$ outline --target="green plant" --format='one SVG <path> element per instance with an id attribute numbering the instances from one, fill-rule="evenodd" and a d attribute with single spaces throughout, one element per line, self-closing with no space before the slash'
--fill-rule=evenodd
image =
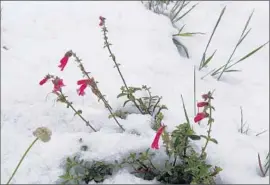
<path id="1" fill-rule="evenodd" d="M 153 142 L 152 147 L 158 148 L 158 143 L 159 135 L 161 135 L 165 149 L 168 159 L 164 163 L 158 164 L 153 163 L 153 158 L 155 155 L 154 153 L 150 153 L 148 148 L 145 152 L 138 153 L 130 153 L 130 155 L 126 160 L 125 158 L 121 164 L 130 165 L 133 171 L 131 173 L 135 174 L 136 176 L 147 180 L 151 180 L 155 178 L 162 183 L 169 184 L 215 184 L 214 178 L 222 169 L 216 166 L 214 167 L 206 163 L 205 158 L 206 154 L 205 150 L 209 140 L 217 143 L 216 140 L 210 137 L 210 131 L 208 131 L 208 136 L 202 136 L 196 135 L 195 131 L 191 127 L 191 126 L 182 96 L 181 97 L 185 116 L 186 120 L 185 123 L 178 125 L 175 130 L 171 133 L 167 132 L 163 124 L 157 132 L 157 134 Z M 189 140 L 198 140 L 202 137 L 205 137 L 207 141 L 205 145 L 202 149 L 203 156 L 195 152 Z M 208 99 L 212 99 L 210 91 L 207 95 L 208 95 Z M 208 107 L 213 108 L 212 105 Z"/>
<path id="2" fill-rule="evenodd" d="M 93 180 L 97 183 L 103 182 L 107 177 L 112 175 L 114 167 L 114 165 L 112 164 L 108 164 L 104 162 L 96 161 L 90 162 L 79 159 L 76 155 L 72 158 L 68 157 L 66 160 L 65 167 L 65 173 L 59 177 L 63 180 L 62 184 L 78 183 L 76 184 L 84 183 L 88 184 L 89 182 Z"/>
<path id="3" fill-rule="evenodd" d="M 240 70 L 234 69 L 232 69 L 232 67 L 241 62 L 245 60 L 253 55 L 260 50 L 269 43 L 269 41 L 259 46 L 248 53 L 236 61 L 234 63 L 232 59 L 237 49 L 241 44 L 250 32 L 251 30 L 251 28 L 247 29 L 254 12 L 255 11 L 253 11 L 246 22 L 239 39 L 234 48 L 226 63 L 220 67 L 216 69 L 216 68 L 212 70 L 204 76 L 203 75 L 202 79 L 210 74 L 212 75 L 210 76 L 214 76 L 218 75 L 217 80 L 221 80 L 220 79 L 224 73 L 235 72 L 240 72 Z M 212 59 L 216 51 L 206 60 L 205 59 L 205 51 L 200 65 L 200 69 L 201 69 L 207 65 Z M 208 46 L 210 42 L 212 36 L 211 36 L 207 46 L 206 49 L 207 49 Z M 221 15 L 223 15 L 224 11 L 222 11 Z"/>
<path id="4" fill-rule="evenodd" d="M 104 38 L 104 48 L 107 48 L 108 51 L 113 62 L 114 62 L 114 66 L 117 70 L 121 79 L 122 79 L 123 85 L 120 89 L 121 89 L 121 93 L 116 97 L 119 98 L 124 96 L 128 99 L 124 102 L 123 106 L 124 108 L 127 103 L 132 102 L 134 106 L 138 109 L 141 114 L 148 114 L 156 118 L 156 114 L 157 116 L 163 109 L 167 109 L 168 108 L 164 105 L 160 105 L 160 100 L 163 98 L 158 96 L 153 96 L 151 93 L 150 88 L 143 84 L 141 88 L 128 86 L 121 71 L 120 70 L 119 65 L 121 64 L 117 63 L 116 58 L 112 51 L 110 46 L 113 44 L 109 43 L 107 34 L 108 30 L 106 26 L 106 21 L 105 23 L 106 18 L 102 17 L 100 17 L 100 25 L 102 28 L 102 30 Z M 144 90 L 147 94 L 147 96 L 138 98 L 134 95 L 137 91 L 141 91 Z M 118 114 L 116 112 L 111 114 L 111 116 Z"/>
<path id="5" fill-rule="evenodd" d="M 222 10 L 216 23 L 210 37 L 205 49 L 200 63 L 199 70 L 200 70 L 205 67 L 207 67 L 207 66 L 212 59 L 216 52 L 216 49 L 211 56 L 206 59 L 206 53 L 209 46 L 213 37 L 218 26 L 224 13 L 226 9 L 226 5 Z"/>
<path id="6" fill-rule="evenodd" d="M 206 94 L 202 95 L 204 102 L 200 102 L 196 105 L 199 107 L 203 107 L 203 110 L 200 114 L 199 112 L 195 118 L 195 119 L 199 117 L 200 119 L 200 115 L 207 115 L 204 117 L 208 118 L 208 126 L 207 135 L 199 135 L 206 140 L 205 144 L 202 148 L 201 154 L 200 156 L 204 159 L 205 159 L 207 154 L 205 153 L 206 149 L 209 142 L 210 141 L 216 144 L 218 144 L 217 140 L 216 139 L 211 137 L 212 125 L 214 121 L 212 113 L 213 109 L 214 111 L 215 109 L 212 104 L 213 95 L 214 91 L 210 92 L 210 91 Z M 204 118 L 202 117 L 201 117 L 202 119 Z"/>
<path id="7" fill-rule="evenodd" d="M 228 64 L 230 63 L 233 56 L 238 47 L 243 41 L 251 30 L 251 28 L 246 31 L 253 14 L 254 10 L 250 15 L 247 21 L 239 39 L 228 60 L 224 66 L 220 69 L 217 70 L 212 73 L 212 76 L 219 74 L 218 78 L 217 79 L 219 80 L 225 71 L 226 72 L 235 72 L 240 70 L 230 70 L 231 67 L 242 61 L 256 53 L 258 51 L 266 45 L 269 41 L 264 44 L 263 44 L 246 55 L 234 63 L 230 65 Z M 222 70 L 221 71 L 221 72 L 218 71 Z"/>
<path id="8" fill-rule="evenodd" d="M 185 12 L 180 15 L 180 14 L 187 5 L 191 3 L 191 1 L 176 1 L 175 4 L 171 10 L 169 16 L 172 23 L 172 24 L 176 24 L 175 23 L 182 19 L 194 9 L 199 3 L 194 4 L 194 5 Z"/>
<path id="9" fill-rule="evenodd" d="M 36 137 L 24 153 L 22 157 L 16 167 L 11 176 L 6 184 L 10 184 L 11 181 L 16 173 L 22 162 L 30 150 L 37 141 L 40 140 L 43 142 L 47 142 L 50 141 L 52 133 L 48 128 L 44 127 L 40 127 L 36 129 L 33 133 L 34 136 Z"/>

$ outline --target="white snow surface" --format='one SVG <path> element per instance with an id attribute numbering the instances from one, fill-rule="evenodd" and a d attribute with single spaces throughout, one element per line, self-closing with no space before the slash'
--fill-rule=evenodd
<path id="1" fill-rule="evenodd" d="M 152 93 L 163 97 L 162 101 L 169 109 L 164 112 L 164 122 L 170 131 L 185 121 L 181 100 L 182 93 L 189 116 L 193 121 L 193 65 L 198 66 L 203 52 L 222 7 L 227 4 L 227 9 L 209 48 L 209 54 L 218 49 L 210 68 L 224 64 L 232 51 L 251 11 L 255 8 L 255 12 L 250 24 L 252 31 L 236 53 L 234 58 L 239 58 L 261 44 L 269 40 L 269 1 L 240 2 L 220 1 L 213 2 L 203 1 L 179 23 L 179 27 L 186 23 L 185 32 L 205 32 L 206 34 L 181 39 L 188 49 L 191 59 L 181 57 L 172 41 L 172 37 L 177 31 L 166 16 L 156 14 L 146 9 L 140 1 L 110 1 L 75 2 L 77 1 L 59 2 L 34 1 L 12 2 L 1 2 L 2 12 L 1 25 L 1 183 L 6 183 L 25 150 L 34 139 L 32 132 L 38 127 L 45 126 L 51 129 L 53 134 L 50 142 L 46 143 L 38 142 L 31 150 L 23 162 L 11 183 L 56 183 L 63 171 L 61 165 L 67 156 L 71 156 L 80 151 L 79 139 L 82 138 L 84 143 L 90 148 L 81 154 L 86 159 L 105 160 L 112 161 L 125 157 L 132 151 L 145 151 L 151 144 L 156 132 L 150 128 L 150 117 L 138 114 L 129 115 L 126 120 L 118 120 L 128 130 L 122 134 L 112 119 L 108 119 L 108 112 L 88 88 L 85 97 L 79 97 L 76 92 L 76 81 L 83 78 L 74 61 L 70 60 L 63 72 L 58 69 L 59 61 L 66 51 L 72 49 L 83 61 L 85 67 L 99 83 L 99 87 L 114 109 L 121 108 L 125 98 L 117 99 L 122 82 L 110 58 L 107 50 L 103 48 L 103 37 L 99 23 L 99 15 L 106 17 L 109 40 L 113 45 L 111 46 L 128 85 L 133 86 L 147 85 L 151 87 Z M 202 93 L 215 89 L 213 104 L 215 108 L 212 136 L 218 140 L 218 145 L 211 143 L 207 149 L 209 163 L 219 166 L 224 169 L 218 176 L 218 183 L 269 184 L 269 176 L 262 178 L 258 171 L 257 152 L 264 158 L 269 150 L 269 131 L 257 137 L 257 133 L 269 129 L 269 45 L 235 67 L 243 72 L 226 74 L 220 82 L 209 76 L 203 80 L 199 79 L 210 70 L 197 71 L 197 101 Z M 48 73 L 57 75 L 64 79 L 65 86 L 63 91 L 78 109 L 82 109 L 84 115 L 94 127 L 101 130 L 95 133 L 62 104 L 54 102 L 56 97 L 49 93 L 53 87 L 50 83 L 40 87 L 38 82 Z M 138 178 L 123 170 L 103 183 L 110 184 L 131 183 L 135 184 L 158 183 L 154 181 L 146 181 Z M 248 136 L 238 133 L 240 122 L 240 106 L 243 107 L 244 118 L 251 127 Z M 206 122 L 200 125 L 193 123 L 194 130 L 200 134 L 205 134 L 207 129 Z M 156 152 L 162 161 L 164 157 L 163 147 Z M 203 141 L 193 143 L 198 147 L 202 146 Z M 130 133 L 135 130 L 140 133 L 140 136 Z M 2 49 L 5 45 L 9 50 Z"/>

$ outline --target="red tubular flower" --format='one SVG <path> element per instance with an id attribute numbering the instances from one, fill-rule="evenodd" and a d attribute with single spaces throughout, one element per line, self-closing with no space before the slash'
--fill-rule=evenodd
<path id="1" fill-rule="evenodd" d="M 55 92 L 60 91 L 63 86 L 65 86 L 62 79 L 58 78 L 53 81 L 54 87 L 53 92 Z"/>
<path id="2" fill-rule="evenodd" d="M 204 112 L 200 112 L 202 113 L 197 113 L 197 114 L 194 119 L 194 121 L 195 123 L 200 121 L 205 118 L 208 117 L 208 114 Z"/>
<path id="3" fill-rule="evenodd" d="M 100 21 L 99 26 L 103 26 L 105 22 L 105 18 L 101 16 L 99 17 Z"/>
<path id="4" fill-rule="evenodd" d="M 88 84 L 82 84 L 78 90 L 77 88 L 77 91 L 79 95 L 80 96 L 84 96 L 85 94 L 84 90 L 86 89 L 87 85 Z"/>
<path id="5" fill-rule="evenodd" d="M 165 125 L 161 126 L 158 130 L 154 139 L 151 145 L 151 148 L 155 149 L 159 149 L 159 140 L 161 135 L 164 130 L 165 126 L 163 126 Z"/>
<path id="6" fill-rule="evenodd" d="M 81 85 L 79 89 L 77 89 L 77 91 L 79 95 L 80 96 L 84 96 L 85 94 L 84 90 L 88 87 L 86 86 L 89 85 L 93 82 L 93 79 L 85 79 L 77 81 L 77 85 Z"/>
<path id="7" fill-rule="evenodd" d="M 91 84 L 92 80 L 93 79 L 82 79 L 84 80 L 79 80 L 77 81 L 77 85 L 87 84 Z"/>
<path id="8" fill-rule="evenodd" d="M 64 57 L 60 60 L 60 65 L 57 66 L 62 69 L 60 70 L 63 71 L 67 63 L 70 56 L 72 56 L 72 54 L 70 51 L 66 53 Z"/>
<path id="9" fill-rule="evenodd" d="M 197 105 L 197 107 L 203 107 L 208 105 L 208 102 L 198 102 Z"/>
<path id="10" fill-rule="evenodd" d="M 47 76 L 39 82 L 39 85 L 42 85 L 46 83 L 50 78 L 51 77 Z"/>

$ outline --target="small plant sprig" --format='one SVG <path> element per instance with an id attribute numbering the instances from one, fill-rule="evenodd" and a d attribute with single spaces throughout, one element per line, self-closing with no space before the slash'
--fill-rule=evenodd
<path id="1" fill-rule="evenodd" d="M 131 100 L 138 110 L 142 113 L 143 113 L 141 109 L 138 104 L 137 104 L 133 95 L 134 91 L 134 88 L 129 88 L 121 72 L 119 67 L 120 65 L 121 64 L 117 63 L 115 55 L 112 52 L 110 46 L 113 44 L 109 43 L 107 34 L 108 30 L 106 26 L 106 22 L 104 21 L 107 19 L 101 16 L 98 18 L 100 19 L 100 23 L 99 25 L 100 27 L 101 25 L 104 38 L 104 48 L 107 48 L 111 58 L 114 63 L 114 66 L 117 70 L 121 78 L 124 85 L 123 88 L 125 88 L 126 92 L 128 92 L 128 96 L 129 95 L 132 97 Z"/>
<path id="2" fill-rule="evenodd" d="M 264 168 L 263 168 L 260 156 L 259 152 L 258 155 L 258 160 L 259 168 L 261 172 L 261 174 L 264 178 L 265 177 L 269 169 L 269 159 L 270 161 L 269 156 L 269 151 L 266 158 L 266 161 L 264 165 Z"/>
<path id="3" fill-rule="evenodd" d="M 190 143 L 190 139 L 193 140 L 198 140 L 203 136 L 196 135 L 194 131 L 191 127 L 190 123 L 183 99 L 181 95 L 184 113 L 186 119 L 185 123 L 179 125 L 172 133 L 167 133 L 165 124 L 161 124 L 160 128 L 158 129 L 154 139 L 151 145 L 151 149 L 159 149 L 159 141 L 160 137 L 162 137 L 168 158 L 165 162 L 164 166 L 154 164 L 152 158 L 154 154 L 149 153 L 149 149 L 141 155 L 142 153 L 138 155 L 135 153 L 130 153 L 130 156 L 123 161 L 130 165 L 134 171 L 132 172 L 138 177 L 142 178 L 146 180 L 153 180 L 155 177 L 159 182 L 169 184 L 214 184 L 214 178 L 222 169 L 216 166 L 214 167 L 206 163 L 205 158 L 203 158 L 197 153 L 195 151 Z M 210 95 L 213 94 L 209 92 L 206 97 L 210 100 Z"/>
<path id="4" fill-rule="evenodd" d="M 67 108 L 71 108 L 74 112 L 74 115 L 78 115 L 86 124 L 88 126 L 95 132 L 97 131 L 82 115 L 82 110 L 78 110 L 74 107 L 72 102 L 68 101 L 67 96 L 65 96 L 62 90 L 62 87 L 65 86 L 63 82 L 63 80 L 56 76 L 48 74 L 49 75 L 46 75 L 44 79 L 40 81 L 39 85 L 40 84 L 41 85 L 45 84 L 48 80 L 51 80 L 54 86 L 54 88 L 52 92 L 54 94 L 57 96 L 57 100 L 55 101 L 63 103 L 67 105 Z"/>
<path id="5" fill-rule="evenodd" d="M 204 118 L 208 118 L 208 126 L 207 136 L 203 135 L 201 135 L 199 136 L 205 139 L 206 139 L 205 145 L 202 148 L 201 154 L 200 157 L 202 157 L 204 160 L 206 157 L 206 153 L 205 151 L 208 145 L 209 141 L 213 142 L 216 144 L 218 144 L 217 140 L 211 137 L 211 130 L 214 120 L 212 116 L 212 111 L 215 110 L 212 104 L 213 95 L 214 91 L 210 92 L 210 90 L 207 94 L 203 94 L 202 97 L 205 100 L 202 102 L 198 102 L 197 105 L 198 108 L 202 108 L 203 106 L 203 110 L 202 112 L 198 112 L 194 119 L 195 123 L 200 121 L 204 119 Z"/>
<path id="6" fill-rule="evenodd" d="M 245 127 L 247 122 L 244 123 L 243 116 L 243 112 L 242 107 L 240 107 L 241 115 L 241 121 L 240 119 L 241 123 L 239 131 L 241 134 L 246 134 L 247 136 L 249 129 L 249 125 L 246 126 L 248 127 Z"/>
<path id="7" fill-rule="evenodd" d="M 50 141 L 52 133 L 51 130 L 45 127 L 40 127 L 36 129 L 33 133 L 34 136 L 36 137 L 24 153 L 22 157 L 16 167 L 11 176 L 6 184 L 10 184 L 11 181 L 16 173 L 22 162 L 30 150 L 37 141 L 40 140 L 43 142 L 47 142 Z"/>
<path id="8" fill-rule="evenodd" d="M 59 177 L 63 180 L 62 184 L 67 184 L 74 183 L 78 184 L 83 183 L 89 184 L 88 183 L 93 180 L 97 183 L 100 183 L 104 181 L 107 177 L 112 175 L 114 166 L 113 164 L 106 164 L 105 162 L 97 161 L 89 162 L 82 159 L 80 159 L 76 156 L 72 157 L 73 158 L 68 157 L 66 160 L 65 167 L 65 174 Z"/>

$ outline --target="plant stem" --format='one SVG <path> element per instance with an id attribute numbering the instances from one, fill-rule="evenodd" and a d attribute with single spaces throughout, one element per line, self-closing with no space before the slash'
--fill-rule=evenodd
<path id="1" fill-rule="evenodd" d="M 24 153 L 18 164 L 15 169 L 8 181 L 7 183 L 8 185 L 16 173 L 19 167 L 27 154 L 32 147 L 39 139 L 40 138 L 36 138 L 30 145 Z"/>
<path id="2" fill-rule="evenodd" d="M 203 148 L 202 147 L 201 158 L 205 152 L 207 146 L 210 140 L 210 136 L 212 125 L 212 110 L 211 103 L 211 99 L 210 97 L 208 100 L 208 105 L 210 106 L 209 113 L 209 128 L 207 132 L 207 137 L 206 142 Z M 212 97 L 212 95 L 214 91 L 213 91 L 210 96 L 211 97 Z"/>
<path id="3" fill-rule="evenodd" d="M 194 65 L 194 115 L 196 115 L 196 70 Z"/>
<path id="4" fill-rule="evenodd" d="M 97 130 L 91 126 L 92 125 L 88 123 L 90 122 L 88 121 L 80 114 L 78 112 L 73 106 L 71 103 L 71 102 L 68 101 L 62 92 L 61 90 L 60 92 L 61 98 L 64 98 L 64 102 L 69 106 L 70 106 L 73 111 L 85 122 L 87 126 L 88 126 L 95 132 L 97 132 Z"/>
<path id="5" fill-rule="evenodd" d="M 120 124 L 116 118 L 112 111 L 112 109 L 108 102 L 104 97 L 97 86 L 95 82 L 96 91 L 97 89 L 98 93 L 98 96 L 103 102 L 106 108 L 109 110 L 110 114 L 118 125 L 124 132 L 125 130 Z M 91 80 L 90 76 L 89 75 L 85 70 L 82 63 L 81 62 L 81 61 L 78 56 L 74 53 L 72 51 L 74 58 L 75 56 L 76 62 L 78 62 L 80 66 L 80 68 L 81 70 L 86 77 L 90 80 Z"/>
<path id="6" fill-rule="evenodd" d="M 108 49 L 110 56 L 112 59 L 115 65 L 115 66 L 117 69 L 120 76 L 127 91 L 128 93 L 129 91 L 129 90 L 126 82 L 120 70 L 119 65 L 116 61 L 115 55 L 112 52 L 110 46 L 112 44 L 109 44 L 107 34 L 108 31 L 105 25 L 105 21 L 102 29 L 104 37 L 105 47 Z M 135 100 L 132 100 L 132 101 L 138 110 L 143 114 L 143 112 L 138 105 Z"/>

